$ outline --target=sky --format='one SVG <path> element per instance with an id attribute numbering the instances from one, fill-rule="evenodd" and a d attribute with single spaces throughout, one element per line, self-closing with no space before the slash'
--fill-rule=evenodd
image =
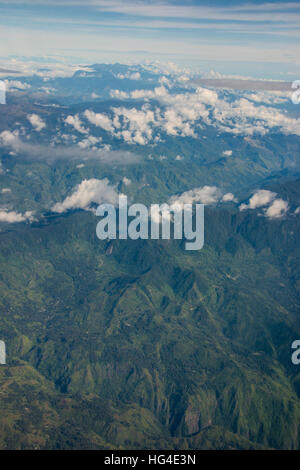
<path id="1" fill-rule="evenodd" d="M 255 0 L 244 1 L 158 0 L 27 0 L 0 0 L 0 65 L 6 58 L 16 58 L 61 61 L 86 64 L 97 63 L 134 63 L 157 60 L 163 62 L 171 61 L 196 71 L 206 72 L 212 69 L 226 75 L 232 75 L 289 80 L 300 79 L 300 56 L 299 51 L 300 27 L 300 2 L 265 1 Z"/>

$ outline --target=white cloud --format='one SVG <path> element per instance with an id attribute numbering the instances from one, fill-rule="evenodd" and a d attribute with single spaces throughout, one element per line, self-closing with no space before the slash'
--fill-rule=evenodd
<path id="1" fill-rule="evenodd" d="M 0 141 L 2 145 L 7 146 L 12 146 L 17 142 L 18 138 L 18 131 L 10 132 L 12 131 L 5 130 L 0 133 Z"/>
<path id="2" fill-rule="evenodd" d="M 123 181 L 123 182 L 125 186 L 129 186 L 131 184 L 131 180 L 125 176 L 122 181 Z"/>
<path id="3" fill-rule="evenodd" d="M 201 119 L 210 124 L 208 106 L 214 106 L 218 100 L 218 94 L 214 91 L 198 87 L 195 93 L 169 94 L 167 89 L 163 86 L 150 90 L 136 90 L 127 94 L 114 90 L 111 95 L 119 98 L 142 99 L 155 99 L 161 102 L 165 107 L 164 111 L 157 108 L 153 111 L 144 106 L 141 110 L 121 108 L 114 108 L 114 112 L 118 113 L 118 117 L 125 116 L 125 124 L 129 124 L 125 137 L 121 132 L 120 136 L 124 138 L 129 142 L 144 143 L 148 143 L 152 135 L 152 128 L 161 129 L 169 135 L 178 136 L 176 135 L 196 137 L 193 127 L 196 121 Z M 143 123 L 143 129 L 139 128 L 138 121 Z M 131 134 L 135 129 L 137 136 Z"/>
<path id="4" fill-rule="evenodd" d="M 237 200 L 234 195 L 233 193 L 227 193 L 223 195 L 222 200 L 224 202 L 237 202 Z"/>
<path id="5" fill-rule="evenodd" d="M 79 142 L 78 141 L 78 146 L 83 149 L 86 149 L 91 147 L 95 149 L 97 148 L 96 145 L 102 142 L 102 137 L 98 138 L 90 135 L 85 139 Z"/>
<path id="6" fill-rule="evenodd" d="M 125 74 L 120 74 L 122 73 L 117 74 L 117 78 L 121 79 L 122 80 L 128 78 L 126 79 L 133 80 L 140 80 L 141 78 L 141 74 L 138 72 L 130 72 L 130 71 Z"/>
<path id="7" fill-rule="evenodd" d="M 118 108 L 113 108 L 115 116 L 114 120 L 114 124 L 117 128 L 115 134 L 116 137 L 122 138 L 129 143 L 136 143 L 142 145 L 144 145 L 152 140 L 153 132 L 152 127 L 155 123 L 156 119 L 155 112 L 151 110 L 146 106 L 143 106 L 141 110 L 134 108 L 129 109 L 124 107 Z M 120 122 L 120 118 L 122 118 L 124 130 L 117 131 L 121 125 Z"/>
<path id="8" fill-rule="evenodd" d="M 244 135 L 252 135 L 256 134 L 263 135 L 273 129 L 279 129 L 282 133 L 300 135 L 300 119 L 289 117 L 286 111 L 269 106 L 256 105 L 263 100 L 263 95 L 255 94 L 244 95 L 250 99 L 240 98 L 240 94 L 235 100 L 225 95 L 221 99 L 216 90 L 212 90 L 199 86 L 195 91 L 173 94 L 163 85 L 150 90 L 135 90 L 127 93 L 119 90 L 112 90 L 111 95 L 117 99 L 154 100 L 158 101 L 163 105 L 162 109 L 156 107 L 154 117 L 150 127 L 162 130 L 172 136 L 195 136 L 195 129 L 203 123 L 207 125 L 213 125 L 225 132 Z M 275 105 L 282 102 L 282 92 L 278 95 L 274 91 L 268 103 Z M 126 130 L 127 141 L 135 142 L 130 129 Z M 126 114 L 125 108 L 115 108 L 115 112 L 119 109 L 119 113 Z M 225 150 L 223 155 L 228 156 L 232 154 L 232 150 Z M 143 139 L 148 144 L 148 139 Z"/>
<path id="9" fill-rule="evenodd" d="M 271 105 L 275 105 L 284 103 L 291 99 L 292 91 L 290 92 L 274 91 L 262 91 L 264 92 L 260 92 L 250 93 L 245 95 L 245 98 L 251 101 L 258 103 L 263 103 Z"/>
<path id="10" fill-rule="evenodd" d="M 240 209 L 241 211 L 247 209 L 254 209 L 266 206 L 272 202 L 275 198 L 277 194 L 268 190 L 257 190 L 249 200 L 248 204 L 244 203 L 240 205 Z"/>
<path id="11" fill-rule="evenodd" d="M 133 73 L 128 77 L 132 80 L 140 80 L 141 78 L 141 74 L 138 72 L 134 72 L 136 73 Z"/>
<path id="12" fill-rule="evenodd" d="M 115 90 L 110 90 L 110 94 L 112 98 L 123 99 L 127 99 L 131 96 L 128 93 L 117 89 L 113 89 Z"/>
<path id="13" fill-rule="evenodd" d="M 48 95 L 53 94 L 55 94 L 57 91 L 58 90 L 52 87 L 47 87 L 43 86 L 39 88 L 41 89 L 40 90 Z"/>
<path id="14" fill-rule="evenodd" d="M 98 0 L 98 4 L 101 10 L 146 17 L 171 18 L 180 18 L 220 20 L 228 20 L 235 21 L 240 20 L 255 21 L 268 21 L 272 11 L 272 18 L 283 21 L 290 21 L 294 22 L 299 15 L 295 9 L 297 5 L 293 2 L 286 3 L 282 2 L 274 3 L 269 3 L 258 5 L 253 3 L 236 5 L 226 4 L 219 5 L 217 8 L 212 6 L 191 4 L 187 5 L 170 3 L 158 1 L 148 3 L 136 1 L 130 2 L 125 2 L 121 0 L 116 0 L 113 2 Z"/>
<path id="15" fill-rule="evenodd" d="M 98 149 L 92 148 L 80 148 L 74 145 L 70 146 L 65 146 L 61 145 L 57 146 L 51 146 L 32 144 L 20 140 L 18 136 L 18 131 L 12 132 L 7 130 L 0 133 L 0 145 L 10 147 L 14 153 L 20 153 L 30 159 L 53 162 L 59 159 L 65 159 L 74 160 L 78 159 L 83 160 L 96 160 L 108 163 L 109 164 L 116 164 L 120 163 L 125 164 L 130 164 L 139 160 L 139 156 L 127 151 L 113 151 L 107 146 Z"/>
<path id="16" fill-rule="evenodd" d="M 170 88 L 172 87 L 172 83 L 170 79 L 163 75 L 163 76 L 159 78 L 159 82 L 163 85 L 164 85 Z"/>
<path id="17" fill-rule="evenodd" d="M 94 111 L 86 110 L 85 109 L 84 115 L 88 121 L 96 126 L 101 128 L 107 131 L 108 132 L 112 132 L 114 131 L 114 127 L 109 117 L 106 115 L 102 113 L 95 113 Z"/>
<path id="18" fill-rule="evenodd" d="M 232 200 L 236 201 L 232 193 L 228 193 L 222 198 L 222 194 L 219 188 L 215 186 L 207 186 L 207 185 L 200 188 L 195 188 L 178 195 L 174 195 L 169 198 L 167 205 L 170 209 L 170 211 L 176 212 L 184 210 L 184 205 L 188 204 L 201 203 L 206 205 L 210 205 L 215 204 L 223 200 Z M 168 219 L 170 218 L 170 214 L 165 205 L 164 204 L 160 206 L 165 208 L 162 212 L 162 218 L 166 217 Z M 157 214 L 152 214 L 152 219 L 158 223 L 160 223 L 160 216 Z"/>
<path id="19" fill-rule="evenodd" d="M 128 93 L 123 91 L 117 90 L 112 90 L 111 89 L 110 94 L 113 98 L 124 99 L 131 99 L 135 100 L 146 99 L 158 99 L 168 95 L 168 91 L 167 90 L 164 86 L 159 86 L 161 87 L 155 87 L 154 90 L 149 89 L 145 90 L 146 89 L 140 89 L 134 90 Z"/>
<path id="20" fill-rule="evenodd" d="M 73 116 L 72 115 L 68 115 L 66 119 L 65 117 L 65 122 L 70 125 L 74 127 L 74 129 L 78 132 L 83 134 L 87 134 L 88 131 L 84 128 L 82 123 L 80 119 L 78 114 L 77 114 Z"/>
<path id="21" fill-rule="evenodd" d="M 37 132 L 40 132 L 43 128 L 47 127 L 46 126 L 45 122 L 41 119 L 41 117 L 36 114 L 30 114 L 32 115 L 27 115 L 27 118 L 33 127 Z"/>
<path id="22" fill-rule="evenodd" d="M 49 61 L 45 60 L 42 66 L 40 60 L 23 60 L 19 58 L 8 59 L 5 61 L 1 61 L 1 65 L 8 69 L 16 70 L 23 76 L 31 76 L 35 75 L 43 78 L 44 81 L 54 78 L 63 78 L 72 77 L 75 72 L 82 70 L 88 72 L 94 71 L 90 67 L 70 64 L 62 61 L 62 57 L 56 57 L 57 61 L 53 61 L 53 55 L 50 59 L 48 55 Z M 9 82 L 13 82 L 13 86 L 21 89 L 30 88 L 29 84 L 15 80 L 9 80 Z"/>
<path id="23" fill-rule="evenodd" d="M 265 216 L 269 218 L 280 218 L 284 216 L 287 213 L 288 209 L 288 203 L 285 201 L 281 199 L 276 199 L 265 211 Z"/>
<path id="24" fill-rule="evenodd" d="M 27 211 L 23 214 L 12 211 L 0 210 L 0 222 L 13 223 L 17 223 L 27 221 L 32 222 L 34 219 L 33 215 L 35 213 L 31 211 Z"/>
<path id="25" fill-rule="evenodd" d="M 25 90 L 31 88 L 31 85 L 25 82 L 23 82 L 16 80 L 4 80 L 6 87 L 7 90 L 14 90 L 12 89 Z"/>
<path id="26" fill-rule="evenodd" d="M 205 186 L 201 188 L 196 188 L 185 192 L 180 195 L 175 195 L 170 198 L 168 202 L 172 207 L 181 207 L 185 204 L 190 204 L 198 202 L 203 204 L 207 204 L 207 205 L 216 203 L 220 200 L 221 194 L 220 190 L 215 186 Z"/>
<path id="27" fill-rule="evenodd" d="M 116 204 L 118 201 L 118 195 L 113 186 L 110 185 L 107 178 L 100 180 L 94 178 L 89 180 L 84 180 L 74 189 L 73 193 L 69 196 L 61 203 L 56 203 L 51 209 L 53 212 L 62 213 L 68 210 L 76 209 L 78 208 L 86 210 L 90 209 L 92 203 L 100 204 L 103 203 L 107 203 Z"/>
<path id="28" fill-rule="evenodd" d="M 300 119 L 290 118 L 285 111 L 281 111 L 273 107 L 261 106 L 256 106 L 245 98 L 241 98 L 231 103 L 225 100 L 219 100 L 213 110 L 212 113 L 217 126 L 223 131 L 238 134 L 251 135 L 256 134 L 265 135 L 270 129 L 279 128 L 282 133 L 300 135 Z"/>
<path id="29" fill-rule="evenodd" d="M 249 200 L 248 204 L 241 204 L 239 208 L 242 211 L 246 209 L 255 209 L 259 208 L 264 207 L 264 215 L 269 218 L 278 218 L 282 217 L 287 213 L 289 206 L 287 202 L 280 198 L 276 198 L 277 194 L 268 190 L 257 190 Z"/>
<path id="30" fill-rule="evenodd" d="M 142 145 L 149 143 L 154 143 L 161 140 L 160 135 L 156 135 L 153 140 L 153 130 L 161 131 L 173 136 L 186 136 L 195 137 L 194 127 L 196 121 L 201 119 L 210 125 L 209 112 L 206 106 L 211 106 L 215 105 L 218 99 L 218 94 L 214 91 L 198 87 L 195 93 L 191 93 L 169 94 L 167 89 L 163 86 L 157 87 L 153 90 L 134 90 L 133 92 L 127 93 L 117 90 L 111 91 L 111 95 L 120 99 L 126 98 L 144 100 L 154 99 L 160 102 L 164 106 L 163 110 L 157 107 L 153 109 L 148 105 L 144 105 L 141 109 L 120 107 L 111 108 L 114 114 L 114 118 L 110 119 L 110 130 L 116 137 L 121 138 L 130 143 L 136 143 Z"/>
<path id="31" fill-rule="evenodd" d="M 231 156 L 233 152 L 231 151 L 233 150 L 226 150 L 221 153 L 225 156 Z"/>
<path id="32" fill-rule="evenodd" d="M 123 140 L 128 143 L 141 145 L 154 144 L 162 140 L 162 133 L 172 136 L 191 137 L 197 137 L 197 129 L 204 125 L 213 125 L 223 131 L 235 134 L 248 135 L 258 134 L 263 135 L 271 129 L 277 128 L 282 132 L 300 135 L 300 119 L 293 118 L 283 111 L 270 106 L 259 106 L 253 103 L 259 103 L 258 94 L 248 94 L 248 99 L 238 97 L 236 100 L 221 95 L 215 90 L 199 87 L 192 92 L 170 93 L 168 88 L 170 80 L 164 75 L 161 80 L 162 85 L 150 90 L 135 90 L 127 93 L 119 90 L 112 90 L 111 95 L 119 99 L 126 99 L 143 100 L 147 102 L 142 108 L 112 107 L 109 113 L 96 113 L 91 110 L 85 110 L 83 115 L 88 122 L 110 133 L 115 137 Z M 82 134 L 88 134 L 88 130 L 84 126 L 78 114 L 66 116 L 65 122 Z M 79 148 L 87 149 L 97 145 L 96 137 L 91 136 L 78 143 Z M 28 118 L 36 130 L 40 130 L 46 126 L 39 116 L 34 114 Z M 232 150 L 224 150 L 223 155 L 228 156 L 232 155 Z M 154 100 L 159 103 L 148 103 L 149 100 Z"/>

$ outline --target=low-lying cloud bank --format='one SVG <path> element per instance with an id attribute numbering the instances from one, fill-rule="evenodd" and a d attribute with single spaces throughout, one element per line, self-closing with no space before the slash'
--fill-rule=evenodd
<path id="1" fill-rule="evenodd" d="M 13 154 L 19 154 L 28 159 L 33 160 L 52 162 L 62 159 L 75 160 L 97 160 L 109 164 L 127 164 L 139 162 L 140 157 L 132 152 L 124 151 L 117 151 L 102 149 L 83 149 L 77 146 L 50 145 L 50 146 L 28 143 L 21 140 L 17 131 L 12 132 L 8 130 L 6 130 L 0 133 L 0 145 L 8 148 Z"/>

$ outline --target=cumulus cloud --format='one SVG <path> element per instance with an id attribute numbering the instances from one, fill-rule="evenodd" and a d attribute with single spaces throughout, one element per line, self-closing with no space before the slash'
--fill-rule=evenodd
<path id="1" fill-rule="evenodd" d="M 121 79 L 121 80 L 125 79 L 134 80 L 140 80 L 141 78 L 141 74 L 138 72 L 130 72 L 130 71 L 125 74 L 120 74 L 122 73 L 117 74 L 117 78 Z"/>
<path id="2" fill-rule="evenodd" d="M 19 140 L 18 137 L 18 131 L 14 131 L 12 132 L 8 130 L 7 130 L 0 132 L 0 143 L 1 145 L 15 148 L 16 147 Z"/>
<path id="3" fill-rule="evenodd" d="M 57 91 L 58 90 L 52 87 L 47 87 L 43 86 L 38 89 L 41 90 L 43 92 L 48 95 L 53 94 L 55 94 Z"/>
<path id="4" fill-rule="evenodd" d="M 12 91 L 16 89 L 19 90 L 25 90 L 31 88 L 31 85 L 25 82 L 22 82 L 18 80 L 4 80 L 4 81 L 6 85 L 6 89 Z"/>
<path id="5" fill-rule="evenodd" d="M 269 218 L 278 218 L 282 217 L 287 213 L 289 206 L 287 202 L 280 198 L 276 198 L 277 194 L 268 190 L 257 190 L 249 200 L 248 204 L 243 203 L 239 207 L 241 211 L 248 209 L 255 209 L 259 208 L 264 207 L 264 215 Z"/>
<path id="6" fill-rule="evenodd" d="M 168 86 L 166 87 L 170 88 L 172 87 L 172 83 L 170 79 L 163 75 L 159 78 L 159 82 L 163 85 Z"/>
<path id="7" fill-rule="evenodd" d="M 122 119 L 125 130 L 116 131 L 115 135 L 116 137 L 123 138 L 126 142 L 131 143 L 136 143 L 141 145 L 145 145 L 147 143 L 152 140 L 153 134 L 152 126 L 155 122 L 155 112 L 151 110 L 146 106 L 143 106 L 141 110 L 134 108 L 129 109 L 124 107 L 120 108 L 113 108 L 115 115 L 115 125 L 118 129 L 120 126 L 120 119 Z"/>
<path id="8" fill-rule="evenodd" d="M 105 203 L 116 204 L 118 201 L 118 195 L 113 186 L 111 186 L 107 178 L 100 180 L 94 178 L 89 180 L 85 179 L 76 187 L 71 195 L 66 197 L 66 199 L 61 203 L 57 203 L 50 209 L 54 212 L 61 213 L 74 209 L 80 209 L 89 210 L 92 203 L 100 204 Z"/>
<path id="9" fill-rule="evenodd" d="M 17 223 L 27 221 L 31 222 L 35 220 L 33 216 L 34 212 L 30 211 L 26 211 L 24 214 L 18 213 L 14 211 L 0 210 L 0 222 L 13 223 Z"/>
<path id="10" fill-rule="evenodd" d="M 218 202 L 221 197 L 221 193 L 219 189 L 215 186 L 204 186 L 201 188 L 196 188 L 185 192 L 180 195 L 171 196 L 168 202 L 169 206 L 175 207 L 182 208 L 184 204 L 200 203 L 209 205 L 210 204 L 214 204 Z"/>
<path id="11" fill-rule="evenodd" d="M 135 90 L 129 93 L 117 90 L 112 90 L 111 95 L 119 99 L 123 99 L 128 98 L 132 99 L 145 100 L 154 99 L 158 101 L 163 105 L 163 109 L 157 106 L 153 109 L 150 105 L 144 104 L 141 109 L 122 107 L 111 107 L 112 116 L 105 114 L 97 114 L 87 110 L 84 113 L 89 121 L 111 133 L 116 137 L 124 140 L 128 143 L 134 144 L 145 145 L 149 143 L 155 143 L 161 140 L 160 134 L 154 136 L 153 132 L 163 131 L 169 135 L 176 136 L 186 136 L 195 137 L 195 133 L 193 127 L 197 120 L 203 119 L 209 122 L 209 113 L 205 105 L 212 106 L 218 98 L 217 92 L 199 87 L 195 93 L 170 94 L 164 85 L 151 90 Z"/>
<path id="12" fill-rule="evenodd" d="M 29 114 L 31 115 L 27 115 L 27 118 L 33 127 L 37 132 L 40 132 L 43 128 L 47 127 L 46 126 L 45 122 L 41 119 L 41 117 L 36 114 Z"/>
<path id="13" fill-rule="evenodd" d="M 143 100 L 147 102 L 152 99 L 163 107 L 156 107 L 153 121 L 146 126 L 160 130 L 170 135 L 176 135 L 196 137 L 195 129 L 203 123 L 207 125 L 214 125 L 222 131 L 238 135 L 263 135 L 273 129 L 278 129 L 282 133 L 300 135 L 300 119 L 290 117 L 286 111 L 270 106 L 259 105 L 263 103 L 270 104 L 281 104 L 287 98 L 276 92 L 270 95 L 268 99 L 262 95 L 253 93 L 247 94 L 242 98 L 233 98 L 232 95 L 221 94 L 216 91 L 202 87 L 198 87 L 194 90 L 181 93 L 171 93 L 164 82 L 162 85 L 153 89 L 139 90 L 128 92 L 117 90 L 111 90 L 111 96 L 118 99 Z M 139 142 L 133 138 L 132 133 L 128 128 L 124 135 L 122 130 L 127 127 L 128 121 L 122 122 L 122 129 L 118 135 L 121 139 L 125 137 L 128 142 L 144 144 L 150 141 L 144 136 Z M 119 108 L 118 115 L 126 115 L 124 108 Z M 223 154 L 228 157 L 232 154 L 232 150 L 225 150 Z M 115 113 L 117 108 L 113 108 Z"/>
<path id="14" fill-rule="evenodd" d="M 164 85 L 159 87 L 155 87 L 153 90 L 149 89 L 145 90 L 146 89 L 140 89 L 134 90 L 128 93 L 123 91 L 117 90 L 112 90 L 111 89 L 110 94 L 113 98 L 124 99 L 131 99 L 135 100 L 146 99 L 160 99 L 167 96 L 168 92 Z"/>
<path id="15" fill-rule="evenodd" d="M 65 119 L 65 123 L 66 123 L 74 127 L 74 129 L 78 132 L 83 134 L 87 134 L 88 131 L 84 128 L 82 123 L 80 119 L 78 114 L 77 114 L 73 116 L 72 115 L 68 115 Z"/>
<path id="16" fill-rule="evenodd" d="M 265 211 L 265 216 L 269 218 L 280 218 L 284 216 L 287 213 L 288 209 L 288 203 L 285 201 L 281 199 L 276 199 Z"/>
<path id="17" fill-rule="evenodd" d="M 129 94 L 127 92 L 120 90 L 116 89 L 114 90 L 110 90 L 110 94 L 112 98 L 120 99 L 120 100 L 129 98 Z"/>
<path id="18" fill-rule="evenodd" d="M 262 106 L 258 106 L 243 97 L 231 103 L 225 100 L 219 100 L 213 110 L 212 115 L 217 126 L 223 131 L 235 134 L 250 135 L 258 134 L 262 135 L 266 134 L 269 130 L 278 128 L 282 133 L 300 135 L 300 119 L 290 118 L 286 112 L 277 109 L 273 107 Z"/>
<path id="19" fill-rule="evenodd" d="M 263 92 L 259 92 L 246 94 L 245 97 L 249 100 L 258 103 L 263 103 L 271 105 L 276 105 L 284 103 L 291 99 L 292 92 L 272 91 L 265 91 Z"/>
<path id="20" fill-rule="evenodd" d="M 222 201 L 225 202 L 237 202 L 237 200 L 234 195 L 234 194 L 229 192 L 229 193 L 224 194 L 222 198 Z"/>
<path id="21" fill-rule="evenodd" d="M 191 205 L 195 203 L 201 203 L 206 205 L 210 205 L 215 204 L 221 201 L 228 200 L 232 200 L 236 201 L 232 193 L 227 193 L 222 199 L 222 193 L 220 189 L 215 186 L 204 186 L 200 188 L 195 188 L 178 195 L 174 195 L 169 198 L 167 204 L 160 204 L 161 214 L 157 213 L 158 212 L 151 213 L 151 219 L 157 223 L 161 223 L 161 219 L 165 219 L 169 220 L 173 218 L 172 213 L 176 213 L 181 212 L 186 204 Z"/>
<path id="22" fill-rule="evenodd" d="M 131 180 L 125 176 L 124 177 L 122 181 L 125 186 L 129 186 L 131 184 Z"/>
<path id="23" fill-rule="evenodd" d="M 256 190 L 252 197 L 249 200 L 248 204 L 244 203 L 240 205 L 240 209 L 241 211 L 247 209 L 254 209 L 259 208 L 265 206 L 269 204 L 275 199 L 276 195 L 277 194 L 268 190 Z"/>
<path id="24" fill-rule="evenodd" d="M 150 90 L 137 90 L 127 93 L 117 90 L 111 92 L 112 96 L 121 99 L 131 99 L 146 100 L 153 99 L 160 102 L 163 106 L 163 109 L 156 106 L 154 110 L 145 104 L 141 109 L 120 107 L 111 109 L 117 117 L 118 128 L 123 127 L 119 132 L 115 132 L 115 136 L 123 139 L 130 143 L 137 143 L 141 145 L 158 142 L 161 136 L 157 136 L 153 139 L 153 130 L 162 131 L 172 136 L 195 137 L 195 133 L 193 127 L 196 121 L 203 119 L 206 123 L 210 123 L 209 116 L 209 112 L 205 106 L 213 106 L 218 98 L 218 94 L 214 91 L 198 87 L 195 93 L 190 93 L 170 94 L 165 86 L 161 86 Z"/>
<path id="25" fill-rule="evenodd" d="M 83 149 L 86 149 L 91 147 L 95 149 L 96 149 L 97 144 L 101 143 L 102 141 L 102 137 L 98 138 L 90 135 L 85 139 L 79 142 L 78 141 L 78 146 Z"/>
<path id="26" fill-rule="evenodd" d="M 172 62 L 162 62 L 155 60 L 157 61 L 147 61 L 143 64 L 141 66 L 145 71 L 149 71 L 152 73 L 159 75 L 165 75 L 173 77 L 181 77 L 182 75 L 183 74 L 188 75 L 191 73 L 189 69 L 185 68 L 184 69 L 180 67 L 176 64 Z"/>
<path id="27" fill-rule="evenodd" d="M 107 131 L 108 132 L 113 132 L 114 128 L 113 124 L 108 116 L 102 113 L 94 113 L 96 112 L 89 110 L 84 111 L 84 115 L 88 121 L 96 126 L 101 128 Z"/>

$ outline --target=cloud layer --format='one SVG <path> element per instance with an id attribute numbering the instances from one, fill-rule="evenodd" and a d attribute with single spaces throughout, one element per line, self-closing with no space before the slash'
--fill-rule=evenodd
<path id="1" fill-rule="evenodd" d="M 183 92 L 177 93 L 171 92 L 165 85 L 149 90 L 136 90 L 129 92 L 117 90 L 112 90 L 110 95 L 120 100 L 143 101 L 142 106 L 112 106 L 109 112 L 103 113 L 97 113 L 88 109 L 82 113 L 82 118 L 87 120 L 90 125 L 98 127 L 115 137 L 128 143 L 141 145 L 154 144 L 164 139 L 164 135 L 186 137 L 198 137 L 198 133 L 204 125 L 213 126 L 223 132 L 244 136 L 263 135 L 271 131 L 275 131 L 300 136 L 300 119 L 289 116 L 286 111 L 273 107 L 278 103 L 278 97 L 274 96 L 272 102 L 270 97 L 264 101 L 275 105 L 261 105 L 262 96 L 253 93 L 246 98 L 201 87 Z M 224 150 L 224 156 L 232 156 L 232 150 Z"/>
<path id="2" fill-rule="evenodd" d="M 0 132 L 0 145 L 6 147 L 15 154 L 18 154 L 31 160 L 46 161 L 51 163 L 61 159 L 75 160 L 97 160 L 100 162 L 107 164 L 129 164 L 138 162 L 141 158 L 132 152 L 107 150 L 106 148 L 98 149 L 99 148 L 93 149 L 86 148 L 90 145 L 82 145 L 82 149 L 78 146 L 48 145 L 31 144 L 20 139 L 18 130 L 13 132 L 7 130 Z"/>

